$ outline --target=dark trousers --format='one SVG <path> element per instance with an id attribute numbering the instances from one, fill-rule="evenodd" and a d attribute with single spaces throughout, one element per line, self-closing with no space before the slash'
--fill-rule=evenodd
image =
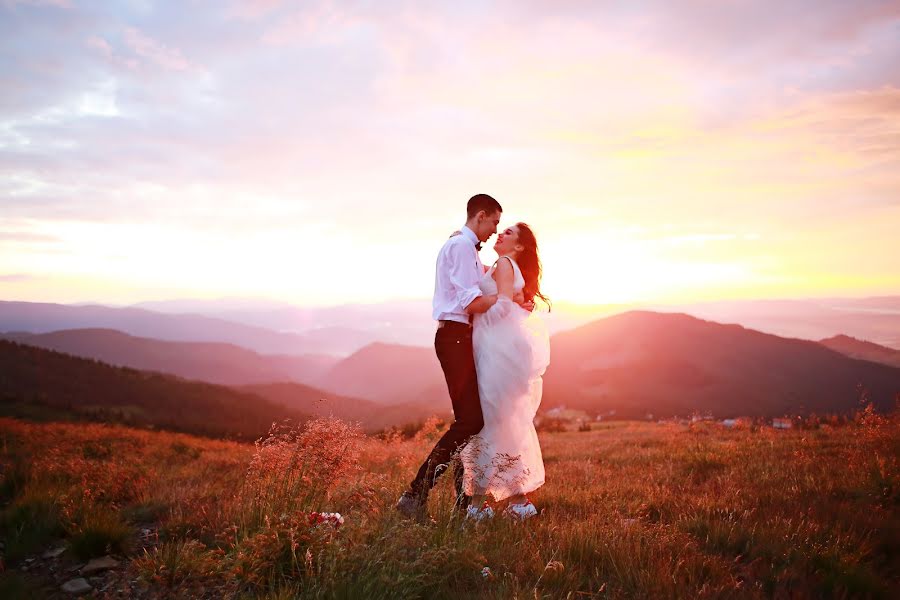
<path id="1" fill-rule="evenodd" d="M 437 479 L 449 466 L 454 454 L 474 435 L 480 432 L 483 426 L 483 419 L 478 389 L 472 342 L 472 327 L 461 323 L 449 322 L 437 330 L 435 338 L 435 350 L 445 376 L 454 414 L 454 421 L 429 454 L 410 486 L 412 491 L 424 501 Z M 457 467 L 455 483 L 458 501 L 464 505 L 466 500 L 462 493 L 462 469 Z"/>

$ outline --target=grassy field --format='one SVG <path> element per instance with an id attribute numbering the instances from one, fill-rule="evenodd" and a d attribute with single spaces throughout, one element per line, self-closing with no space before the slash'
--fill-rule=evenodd
<path id="1" fill-rule="evenodd" d="M 86 559 L 107 554 L 120 558 L 120 566 L 90 580 L 97 598 L 766 598 L 889 598 L 900 594 L 900 420 L 865 412 L 844 426 L 784 431 L 761 428 L 725 429 L 714 423 L 687 425 L 623 422 L 595 425 L 592 431 L 542 434 L 548 485 L 532 496 L 542 515 L 522 525 L 499 519 L 476 527 L 462 527 L 449 510 L 451 491 L 448 477 L 436 488 L 429 506 L 434 523 L 414 523 L 395 514 L 393 504 L 438 434 L 432 423 L 410 440 L 366 438 L 342 422 L 316 421 L 299 431 L 280 430 L 256 446 L 112 426 L 76 424 L 34 424 L 0 418 L 2 473 L 0 527 L 3 555 L 0 597 L 66 597 L 58 588 Z M 342 526 L 319 523 L 318 511 L 338 511 L 346 518 Z M 43 559 L 42 553 L 63 543 L 67 549 L 59 558 Z"/>

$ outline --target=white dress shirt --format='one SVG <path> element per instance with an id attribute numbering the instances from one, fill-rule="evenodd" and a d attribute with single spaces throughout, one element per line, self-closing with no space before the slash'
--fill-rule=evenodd
<path id="1" fill-rule="evenodd" d="M 450 320 L 468 324 L 471 320 L 464 308 L 483 294 L 478 286 L 484 274 L 484 268 L 475 246 L 478 242 L 477 235 L 466 226 L 462 226 L 461 235 L 452 237 L 445 242 L 437 257 L 434 295 L 433 300 L 433 319 L 438 320 Z"/>

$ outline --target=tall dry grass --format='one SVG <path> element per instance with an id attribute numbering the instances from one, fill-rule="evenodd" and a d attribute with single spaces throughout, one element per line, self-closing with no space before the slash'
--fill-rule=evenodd
<path id="1" fill-rule="evenodd" d="M 715 424 L 603 423 L 590 431 L 542 433 L 548 484 L 532 496 L 542 515 L 522 525 L 500 519 L 475 527 L 463 527 L 453 512 L 451 477 L 443 478 L 428 504 L 434 523 L 408 522 L 392 507 L 441 429 L 434 421 L 409 440 L 399 434 L 381 439 L 363 437 L 355 428 L 339 421 L 319 420 L 298 429 L 277 428 L 256 446 L 96 425 L 31 424 L 0 419 L 0 458 L 2 465 L 0 536 L 6 545 L 4 560 L 12 568 L 61 536 L 80 557 L 113 551 L 128 557 L 127 575 L 157 597 L 308 598 L 638 598 L 894 597 L 900 589 L 900 420 L 865 410 L 846 426 L 784 431 L 752 426 L 729 431 Z M 142 522 L 159 526 L 159 544 L 141 551 L 132 534 Z M 337 526 L 321 518 L 321 512 L 341 512 L 346 522 Z"/>

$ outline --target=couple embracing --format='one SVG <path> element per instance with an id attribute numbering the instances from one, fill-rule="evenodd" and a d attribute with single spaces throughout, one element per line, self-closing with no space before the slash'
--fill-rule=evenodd
<path id="1" fill-rule="evenodd" d="M 482 521 L 495 515 L 486 500 L 489 495 L 496 502 L 508 500 L 504 515 L 523 520 L 538 514 L 526 495 L 544 484 L 544 464 L 533 420 L 542 398 L 542 376 L 549 363 L 549 337 L 540 319 L 532 314 L 535 298 L 548 301 L 540 291 L 541 266 L 536 240 L 531 228 L 522 222 L 507 228 L 498 235 L 494 248 L 499 259 L 487 270 L 479 257 L 480 246 L 496 233 L 502 214 L 502 206 L 489 195 L 479 194 L 468 200 L 466 225 L 443 245 L 437 260 L 432 316 L 438 322 L 434 346 L 446 379 L 455 419 L 430 453 L 397 503 L 397 510 L 410 517 L 424 516 L 428 493 L 457 455 L 463 467 L 455 469 L 456 507 L 467 519 Z"/>

